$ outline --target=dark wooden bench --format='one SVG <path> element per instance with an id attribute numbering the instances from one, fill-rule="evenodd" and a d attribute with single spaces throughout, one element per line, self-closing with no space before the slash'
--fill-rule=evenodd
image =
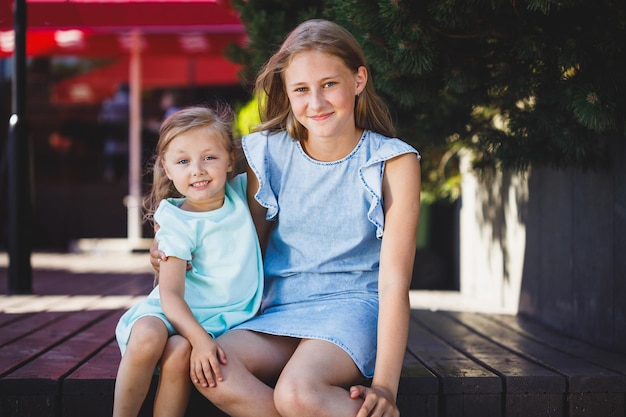
<path id="1" fill-rule="evenodd" d="M 484 417 L 510 416 L 597 417 L 626 416 L 626 356 L 597 348 L 568 337 L 520 316 L 425 310 L 416 309 L 412 311 L 410 334 L 399 391 L 398 402 L 403 417 L 479 416 Z M 0 417 L 83 417 L 111 416 L 115 378 L 120 356 L 113 332 L 118 319 L 125 309 L 118 306 L 126 297 L 148 293 L 151 285 L 150 276 L 75 275 L 52 274 L 51 278 L 39 279 L 38 296 L 0 296 Z M 225 416 L 196 392 L 192 397 L 187 415 L 208 417 Z M 151 416 L 155 382 L 141 412 L 142 416 Z"/>
<path id="2" fill-rule="evenodd" d="M 447 416 L 465 415 L 470 416 L 624 416 L 626 411 L 624 402 L 626 389 L 626 356 L 605 351 L 567 337 L 550 329 L 519 316 L 414 310 L 412 314 L 411 338 L 407 354 L 414 359 L 414 368 L 419 372 L 431 371 L 437 378 L 439 389 L 436 411 L 426 410 L 414 415 Z"/>

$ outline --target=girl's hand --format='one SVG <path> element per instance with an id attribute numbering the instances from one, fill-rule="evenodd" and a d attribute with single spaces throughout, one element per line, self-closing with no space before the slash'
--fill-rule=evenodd
<path id="1" fill-rule="evenodd" d="M 364 401 L 356 417 L 399 417 L 400 414 L 392 395 L 384 389 L 380 387 L 374 386 L 370 388 L 360 385 L 350 387 L 350 396 L 352 399 L 363 398 Z"/>
<path id="2" fill-rule="evenodd" d="M 212 339 L 210 335 L 207 335 L 207 339 L 200 344 L 196 344 L 192 349 L 190 363 L 190 377 L 194 384 L 204 387 L 215 387 L 217 383 L 223 381 L 223 377 L 221 371 L 220 365 L 226 365 L 226 354 L 218 343 Z"/>

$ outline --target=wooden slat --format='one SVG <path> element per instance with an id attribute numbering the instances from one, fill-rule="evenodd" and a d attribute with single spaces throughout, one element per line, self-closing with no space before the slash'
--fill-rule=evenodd
<path id="1" fill-rule="evenodd" d="M 82 329 L 106 313 L 101 311 L 88 311 L 77 314 L 67 315 L 45 327 L 20 339 L 20 343 L 10 344 L 0 348 L 0 376 L 3 376 L 0 383 L 6 378 L 6 374 L 30 361 Z"/>
<path id="2" fill-rule="evenodd" d="M 56 295 L 61 294 L 84 295 L 135 295 L 148 294 L 152 287 L 153 279 L 152 275 L 144 273 L 136 274 L 128 273 L 124 274 L 104 273 L 69 273 L 63 270 L 39 270 L 34 273 L 34 281 L 35 291 L 37 294 Z"/>
<path id="3" fill-rule="evenodd" d="M 526 337 L 531 338 L 552 347 L 556 349 L 591 362 L 626 376 L 626 355 L 621 354 L 596 347 L 577 339 L 570 337 L 537 322 L 519 315 L 485 315 L 485 318 L 499 322 L 522 334 Z"/>
<path id="4" fill-rule="evenodd" d="M 25 337 L 31 333 L 50 325 L 52 323 L 59 320 L 68 315 L 68 313 L 54 313 L 40 312 L 42 313 L 30 314 L 20 314 L 21 319 L 12 321 L 0 327 L 0 346 L 3 346 L 9 343 L 14 343 L 19 339 Z"/>
<path id="5" fill-rule="evenodd" d="M 60 406 L 60 391 L 62 378 L 82 361 L 102 347 L 104 339 L 110 341 L 111 324 L 105 320 L 111 313 L 107 311 L 86 311 L 79 314 L 68 315 L 52 324 L 21 339 L 19 343 L 8 345 L 0 349 L 0 362 L 11 371 L 0 379 L 0 414 L 15 417 L 44 416 L 54 416 L 58 414 Z"/>
<path id="6" fill-rule="evenodd" d="M 523 336 L 509 328 L 499 325 L 479 314 L 457 312 L 449 314 L 468 326 L 499 344 L 566 377 L 567 383 L 567 404 L 569 417 L 624 415 L 626 411 L 624 400 L 624 392 L 626 392 L 626 377 L 622 375 L 583 359 L 570 355 L 532 339 Z"/>
<path id="7" fill-rule="evenodd" d="M 18 321 L 26 318 L 32 315 L 29 313 L 19 313 L 15 314 L 9 313 L 3 313 L 0 309 L 0 329 L 4 326 L 5 326 L 16 321 Z"/>
<path id="8" fill-rule="evenodd" d="M 78 333 L 73 334 L 61 343 L 41 354 L 23 366 L 3 378 L 7 380 L 20 379 L 46 379 L 61 380 L 93 355 L 111 342 L 114 337 L 113 331 L 118 320 L 118 316 L 107 311 L 91 311 L 81 313 L 81 315 L 90 315 L 93 319 L 89 326 L 81 329 Z"/>
<path id="9" fill-rule="evenodd" d="M 410 324 L 410 335 L 408 350 L 435 374 L 439 377 L 440 385 L 440 416 L 479 416 L 488 417 L 501 415 L 501 405 L 502 383 L 499 377 L 492 372 L 452 347 L 447 343 L 434 335 L 413 319 Z M 415 317 L 417 312 L 413 311 L 411 316 Z"/>
<path id="10" fill-rule="evenodd" d="M 500 376 L 503 380 L 504 398 L 504 415 L 510 415 L 516 412 L 520 415 L 539 415 L 564 416 L 564 401 L 566 389 L 566 382 L 564 377 L 503 347 L 480 335 L 441 312 L 417 311 L 413 316 L 452 346 Z"/>
<path id="11" fill-rule="evenodd" d="M 438 417 L 438 402 L 439 382 L 437 376 L 422 364 L 418 360 L 410 351 L 407 351 L 404 358 L 403 367 L 398 393 L 397 403 L 402 417 Z"/>

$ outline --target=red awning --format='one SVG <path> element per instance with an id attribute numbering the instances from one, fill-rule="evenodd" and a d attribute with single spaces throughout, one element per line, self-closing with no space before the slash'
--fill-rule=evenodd
<path id="1" fill-rule="evenodd" d="M 27 56 L 58 56 L 103 57 L 126 56 L 130 53 L 131 41 L 131 32 L 107 33 L 100 33 L 85 29 L 68 29 L 66 30 L 28 30 L 26 49 Z M 242 44 L 245 40 L 245 34 L 235 33 L 213 33 L 194 31 L 196 32 L 162 33 L 141 33 L 141 56 L 168 55 L 183 55 L 222 56 L 225 47 L 231 43 Z M 14 35 L 12 31 L 0 31 L 0 58 L 12 56 L 14 47 Z"/>
<path id="2" fill-rule="evenodd" d="M 242 44 L 246 39 L 245 29 L 235 12 L 223 1 L 213 0 L 164 0 L 160 1 L 130 0 L 106 0 L 102 1 L 84 0 L 27 0 L 27 38 L 26 47 L 28 56 L 52 56 L 61 55 L 84 56 L 108 56 L 125 55 L 129 53 L 131 32 L 138 29 L 142 36 L 141 55 L 166 54 L 222 54 L 224 46 L 232 42 Z M 0 0 L 0 58 L 11 56 L 14 48 L 13 0 Z"/>
<path id="3" fill-rule="evenodd" d="M 140 42 L 139 53 L 143 62 L 141 78 L 143 87 L 151 88 L 235 84 L 239 82 L 237 76 L 240 66 L 231 63 L 223 56 L 225 47 L 231 43 L 243 44 L 246 39 L 245 29 L 226 0 L 27 0 L 27 29 L 26 56 L 116 57 L 116 64 L 63 81 L 53 88 L 52 101 L 56 103 L 97 103 L 114 92 L 117 85 L 129 81 L 129 58 L 131 54 L 133 33 L 139 32 Z M 12 56 L 14 48 L 13 15 L 13 0 L 0 0 L 0 58 Z M 162 57 L 157 61 L 149 59 L 156 56 Z"/>
<path id="4" fill-rule="evenodd" d="M 135 28 L 142 28 L 147 32 L 205 31 L 210 30 L 219 33 L 243 33 L 243 28 L 236 14 L 226 1 L 220 0 L 106 0 L 27 0 L 27 26 L 30 30 L 55 29 L 87 29 L 102 32 L 113 32 L 128 31 Z M 0 30 L 13 30 L 13 0 L 0 0 Z"/>
<path id="5" fill-rule="evenodd" d="M 141 79 L 142 87 L 152 89 L 173 87 L 196 86 L 233 85 L 238 83 L 237 73 L 240 67 L 220 57 L 200 56 L 193 57 L 177 56 L 148 56 L 142 58 Z M 100 68 L 64 80 L 52 86 L 51 101 L 56 104 L 89 103 L 93 104 L 102 102 L 106 98 L 112 96 L 120 84 L 128 82 L 129 78 L 129 58 L 120 58 L 113 64 Z"/>

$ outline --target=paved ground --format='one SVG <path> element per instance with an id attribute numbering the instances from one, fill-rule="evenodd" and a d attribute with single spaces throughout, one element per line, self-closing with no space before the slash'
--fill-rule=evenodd
<path id="1" fill-rule="evenodd" d="M 89 274 L 150 274 L 152 270 L 149 263 L 148 254 L 144 252 L 134 253 L 123 250 L 115 250 L 108 246 L 105 251 L 100 247 L 81 253 L 32 253 L 31 262 L 33 270 L 33 281 L 37 280 L 42 274 L 63 273 L 84 275 Z M 456 291 L 443 291 L 411 290 L 410 297 L 412 308 L 454 311 L 470 311 L 477 312 L 513 314 L 515 311 L 505 311 L 495 306 L 479 305 Z M 6 277 L 9 260 L 7 252 L 0 252 L 0 308 L 0 312 L 8 312 L 7 309 L 16 309 L 19 304 L 25 309 L 32 311 L 37 308 L 50 309 L 50 304 L 65 304 L 56 308 L 67 308 L 67 300 L 61 299 L 56 303 L 54 297 L 58 299 L 60 295 L 14 296 L 8 296 L 7 281 Z M 120 296 L 111 296 L 111 308 L 129 307 L 138 300 L 136 296 L 124 299 Z"/>
<path id="2" fill-rule="evenodd" d="M 150 289 L 152 270 L 146 253 L 106 252 L 108 253 L 33 253 L 31 258 L 33 291 L 33 295 L 7 295 L 8 291 L 7 279 L 9 260 L 7 253 L 0 253 L 0 313 L 21 313 L 43 311 L 69 311 L 85 309 L 85 306 L 96 305 L 101 309 L 127 309 L 144 296 L 125 294 L 118 294 L 102 296 L 96 289 L 91 293 L 85 290 L 85 281 L 109 280 L 116 285 L 126 275 L 134 281 L 146 281 L 146 288 Z M 69 275 L 73 279 L 84 281 L 73 286 L 65 286 Z M 63 290 L 54 288 L 54 281 L 63 282 Z"/>

